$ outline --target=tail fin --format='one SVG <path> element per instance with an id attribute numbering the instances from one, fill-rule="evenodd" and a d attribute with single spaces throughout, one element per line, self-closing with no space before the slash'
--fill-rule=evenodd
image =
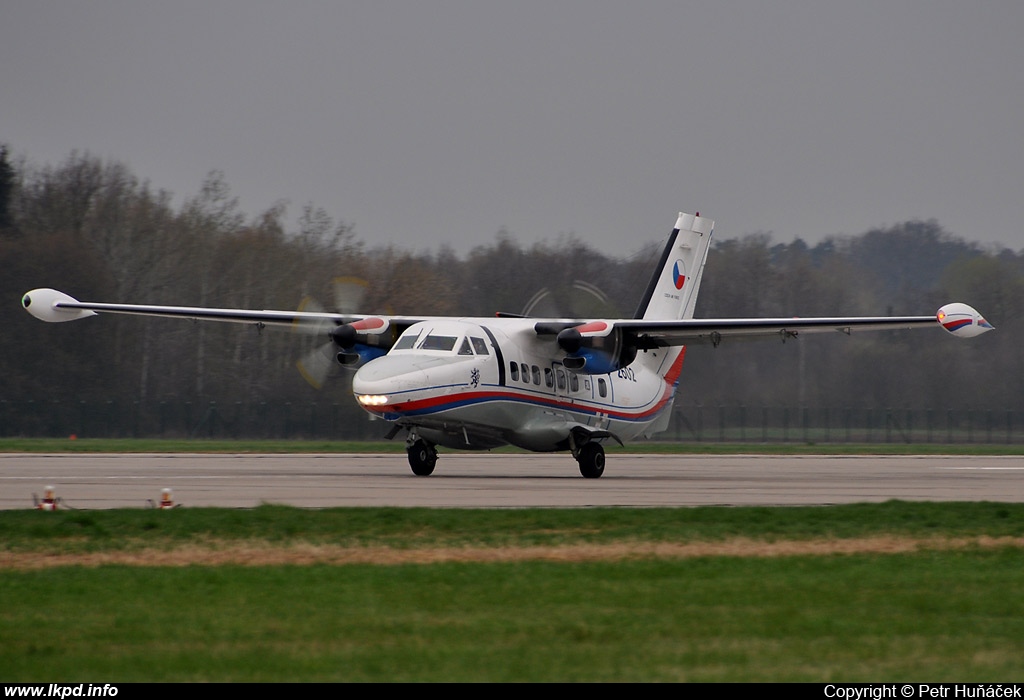
<path id="1" fill-rule="evenodd" d="M 665 248 L 661 259 L 636 312 L 635 318 L 667 320 L 692 318 L 714 226 L 713 220 L 695 215 L 680 213 L 674 229 Z"/>

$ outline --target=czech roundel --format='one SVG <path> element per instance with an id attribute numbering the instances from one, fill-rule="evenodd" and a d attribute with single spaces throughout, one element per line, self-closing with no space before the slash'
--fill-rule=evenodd
<path id="1" fill-rule="evenodd" d="M 681 260 L 677 260 L 674 265 L 673 270 L 673 278 L 674 284 L 677 290 L 682 290 L 686 280 L 683 264 Z"/>

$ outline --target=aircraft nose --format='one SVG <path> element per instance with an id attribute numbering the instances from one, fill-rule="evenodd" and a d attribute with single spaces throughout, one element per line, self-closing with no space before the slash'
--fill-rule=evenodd
<path id="1" fill-rule="evenodd" d="M 393 391 L 399 391 L 417 388 L 428 375 L 430 370 L 440 364 L 439 358 L 426 358 L 403 355 L 388 355 L 372 361 L 359 368 L 353 379 L 353 388 L 356 393 L 371 393 L 386 387 Z"/>
<path id="2" fill-rule="evenodd" d="M 375 408 L 382 411 L 384 407 L 392 407 L 408 393 L 430 386 L 432 372 L 446 365 L 443 358 L 427 357 L 399 354 L 401 355 L 388 355 L 374 360 L 359 368 L 353 379 L 352 390 L 361 405 L 368 409 Z"/>

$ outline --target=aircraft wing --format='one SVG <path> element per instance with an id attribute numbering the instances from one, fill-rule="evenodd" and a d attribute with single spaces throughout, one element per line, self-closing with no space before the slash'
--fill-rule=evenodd
<path id="1" fill-rule="evenodd" d="M 622 320 L 611 322 L 612 326 L 628 334 L 639 349 L 707 343 L 716 345 L 728 339 L 792 338 L 801 334 L 839 332 L 846 334 L 863 331 L 902 330 L 919 328 L 940 327 L 959 337 L 973 337 L 994 328 L 973 307 L 960 303 L 943 305 L 935 315 L 918 316 L 775 318 L 691 319 L 667 321 L 647 320 Z"/>
<path id="2" fill-rule="evenodd" d="M 633 336 L 638 349 L 709 343 L 717 345 L 724 340 L 747 340 L 777 337 L 783 339 L 795 337 L 801 334 L 837 332 L 849 334 L 855 331 L 868 331 L 906 329 L 939 326 L 935 316 L 907 316 L 903 317 L 834 317 L 810 318 L 696 319 L 669 321 L 617 321 L 614 325 Z"/>
<path id="3" fill-rule="evenodd" d="M 638 350 L 707 343 L 717 346 L 725 340 L 751 340 L 777 338 L 784 340 L 808 333 L 853 332 L 939 327 L 959 337 L 972 337 L 994 329 L 975 309 L 961 302 L 942 306 L 934 316 L 778 318 L 688 319 L 675 320 L 631 319 L 581 321 L 559 320 L 538 320 L 533 329 L 540 336 L 555 336 L 559 346 L 567 353 L 563 363 L 569 369 L 603 373 L 628 365 Z"/>
<path id="4" fill-rule="evenodd" d="M 109 303 L 80 301 L 66 294 L 50 289 L 34 289 L 23 296 L 22 304 L 31 314 L 42 320 L 50 322 L 70 321 L 101 313 L 109 313 L 239 323 L 266 326 L 290 326 L 301 323 L 342 325 L 380 318 L 401 326 L 410 325 L 421 318 L 380 317 L 368 314 L 346 314 L 322 312 L 263 310 Z"/>
<path id="5" fill-rule="evenodd" d="M 56 290 L 44 288 L 30 291 L 23 296 L 22 305 L 33 316 L 46 322 L 67 322 L 103 313 L 135 315 L 247 324 L 260 328 L 277 327 L 320 336 L 325 342 L 296 363 L 300 372 L 314 387 L 319 388 L 331 369 L 338 363 L 353 369 L 386 353 L 405 329 L 424 318 L 301 311 L 260 310 L 90 302 L 83 302 Z"/>

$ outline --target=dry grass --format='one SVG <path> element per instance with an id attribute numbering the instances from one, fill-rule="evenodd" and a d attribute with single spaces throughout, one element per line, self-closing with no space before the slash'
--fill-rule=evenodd
<path id="1" fill-rule="evenodd" d="M 131 566 L 312 565 L 380 564 L 385 565 L 464 562 L 559 561 L 567 562 L 608 561 L 652 558 L 675 559 L 714 556 L 749 557 L 850 554 L 893 554 L 930 550 L 1024 548 L 1024 537 L 921 538 L 878 536 L 859 538 L 761 541 L 745 538 L 735 538 L 722 541 L 675 543 L 630 542 L 524 547 L 449 547 L 395 548 L 382 546 L 352 547 L 308 543 L 274 544 L 261 541 L 216 541 L 165 548 L 144 548 L 136 550 L 77 553 L 0 552 L 0 570 L 31 570 L 62 566 L 127 565 Z"/>

